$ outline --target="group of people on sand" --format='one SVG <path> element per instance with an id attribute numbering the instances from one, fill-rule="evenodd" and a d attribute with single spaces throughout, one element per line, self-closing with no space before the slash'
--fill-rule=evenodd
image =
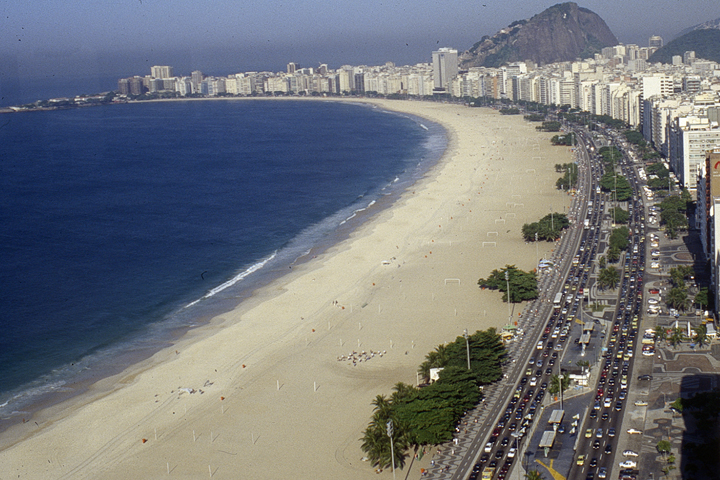
<path id="1" fill-rule="evenodd" d="M 370 360 L 376 356 L 382 357 L 386 354 L 386 350 L 376 352 L 371 349 L 368 353 L 364 350 L 360 352 L 353 351 L 347 355 L 342 355 L 337 358 L 338 361 L 345 361 L 352 362 L 353 366 L 357 366 L 357 364 L 366 361 L 366 362 Z"/>

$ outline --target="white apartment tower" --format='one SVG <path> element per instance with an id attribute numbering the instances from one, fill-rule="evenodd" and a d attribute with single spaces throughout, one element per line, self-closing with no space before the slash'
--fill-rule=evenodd
<path id="1" fill-rule="evenodd" d="M 450 82 L 458 73 L 458 54 L 457 50 L 449 48 L 441 48 L 437 51 L 432 51 L 434 83 L 434 91 L 437 93 L 444 93 L 450 91 Z"/>
<path id="2" fill-rule="evenodd" d="M 151 66 L 151 78 L 159 78 L 164 79 L 173 77 L 173 66 Z"/>
<path id="3" fill-rule="evenodd" d="M 649 37 L 649 41 L 648 44 L 649 48 L 654 48 L 658 49 L 663 47 L 664 43 L 662 37 L 656 35 Z"/>

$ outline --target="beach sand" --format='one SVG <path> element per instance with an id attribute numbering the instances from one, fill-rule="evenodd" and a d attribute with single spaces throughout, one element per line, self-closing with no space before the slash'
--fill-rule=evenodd
<path id="1" fill-rule="evenodd" d="M 359 440 L 372 412 L 371 402 L 377 394 L 390 394 L 396 382 L 415 384 L 417 368 L 428 351 L 469 331 L 508 324 L 508 309 L 497 292 L 479 290 L 476 280 L 509 263 L 528 271 L 536 265 L 536 246 L 522 241 L 520 227 L 553 211 L 563 213 L 572 199 L 555 188 L 555 164 L 573 161 L 568 147 L 551 147 L 548 133 L 539 133 L 519 116 L 503 116 L 492 110 L 429 102 L 366 100 L 387 109 L 407 112 L 444 125 L 449 137 L 448 149 L 439 163 L 388 208 L 377 212 L 346 239 L 313 259 L 299 265 L 211 323 L 190 331 L 174 345 L 120 374 L 98 382 L 84 394 L 35 414 L 29 422 L 12 427 L 0 437 L 0 478 L 95 478 L 112 479 L 168 477 L 173 478 L 265 479 L 295 478 L 336 479 L 392 478 L 389 469 L 378 476 L 363 458 Z M 384 352 L 355 364 L 337 359 L 352 352 Z M 408 478 L 418 478 L 427 461 L 414 463 Z M 553 243 L 541 243 L 539 257 L 550 256 Z M 515 305 L 514 317 L 524 306 Z"/>

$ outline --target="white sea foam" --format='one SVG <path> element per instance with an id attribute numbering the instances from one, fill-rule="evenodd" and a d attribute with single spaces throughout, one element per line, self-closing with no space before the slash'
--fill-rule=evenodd
<path id="1" fill-rule="evenodd" d="M 185 306 L 184 308 L 189 308 L 203 300 L 209 298 L 241 281 L 249 275 L 264 267 L 265 265 L 276 257 L 277 251 L 275 252 L 261 261 L 256 263 L 231 279 L 212 289 L 209 292 L 199 299 L 192 302 Z"/>

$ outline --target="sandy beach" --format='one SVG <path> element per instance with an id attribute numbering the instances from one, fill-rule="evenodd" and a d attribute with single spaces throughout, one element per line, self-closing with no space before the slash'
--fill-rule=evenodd
<path id="1" fill-rule="evenodd" d="M 173 345 L 121 374 L 100 381 L 82 395 L 33 415 L 29 422 L 12 427 L 0 437 L 0 478 L 59 479 L 94 479 L 159 478 L 276 479 L 285 478 L 342 479 L 393 478 L 389 470 L 378 475 L 363 458 L 359 440 L 372 412 L 371 400 L 378 394 L 389 394 L 396 382 L 415 384 L 417 368 L 428 351 L 469 331 L 507 325 L 508 309 L 497 292 L 479 290 L 476 280 L 509 263 L 528 271 L 536 265 L 536 245 L 524 243 L 519 229 L 551 212 L 561 213 L 570 206 L 571 197 L 553 188 L 558 177 L 553 165 L 573 161 L 568 147 L 551 147 L 549 133 L 540 133 L 520 116 L 503 116 L 492 110 L 429 102 L 361 100 L 387 109 L 409 113 L 442 124 L 448 133 L 448 149 L 438 164 L 388 208 L 377 212 L 346 239 L 259 290 L 233 310 L 190 332 Z M 364 351 L 369 358 L 355 363 L 337 358 Z M 414 463 L 407 478 L 418 478 L 427 461 Z M 539 257 L 549 256 L 553 243 L 540 243 Z"/>

